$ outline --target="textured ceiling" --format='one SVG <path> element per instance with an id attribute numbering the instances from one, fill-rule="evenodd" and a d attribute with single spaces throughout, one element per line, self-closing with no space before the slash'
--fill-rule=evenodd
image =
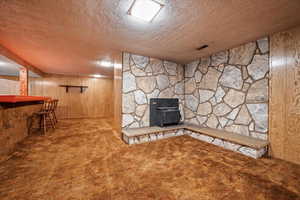
<path id="1" fill-rule="evenodd" d="M 253 40 L 271 33 L 283 30 L 300 24 L 300 0 L 161 0 L 166 5 L 152 23 L 145 23 L 126 14 L 133 0 L 4 0 L 0 0 L 0 43 L 4 46 L 35 66 L 46 72 L 54 73 L 87 74 L 100 73 L 104 75 L 111 75 L 113 70 L 109 68 L 100 67 L 94 62 L 100 59 L 111 59 L 119 53 L 124 51 L 185 63 L 200 57 Z M 198 52 L 194 49 L 204 44 L 208 44 L 209 48 Z"/>

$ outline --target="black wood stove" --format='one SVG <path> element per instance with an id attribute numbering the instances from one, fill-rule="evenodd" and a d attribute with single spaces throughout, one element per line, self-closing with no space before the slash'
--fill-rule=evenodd
<path id="1" fill-rule="evenodd" d="M 179 102 L 177 98 L 154 98 L 150 99 L 150 126 L 161 126 L 161 127 L 170 125 L 174 125 L 179 124 L 180 120 L 181 120 L 181 116 L 179 108 Z"/>

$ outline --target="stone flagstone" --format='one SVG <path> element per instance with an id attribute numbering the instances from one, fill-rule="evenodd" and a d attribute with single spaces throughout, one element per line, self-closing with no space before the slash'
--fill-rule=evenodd
<path id="1" fill-rule="evenodd" d="M 136 115 L 140 117 L 142 117 L 144 114 L 147 107 L 147 105 L 138 105 L 136 109 Z"/>
<path id="2" fill-rule="evenodd" d="M 195 74 L 195 80 L 197 83 L 201 82 L 202 78 L 202 73 L 200 71 L 196 71 Z"/>
<path id="3" fill-rule="evenodd" d="M 196 96 L 190 95 L 186 95 L 185 97 L 185 101 L 186 107 L 195 112 L 197 111 L 197 109 L 199 102 L 198 98 L 194 97 Z"/>
<path id="4" fill-rule="evenodd" d="M 159 95 L 160 91 L 157 89 L 155 89 L 152 93 L 148 94 L 147 93 L 147 98 L 149 104 L 151 98 L 157 98 Z"/>
<path id="5" fill-rule="evenodd" d="M 208 72 L 208 68 L 210 64 L 211 60 L 210 61 L 210 57 L 204 57 L 206 58 L 201 58 L 200 62 L 200 66 L 199 64 L 198 69 L 199 69 L 201 73 L 206 74 Z"/>
<path id="6" fill-rule="evenodd" d="M 208 119 L 206 123 L 207 126 L 211 128 L 216 128 L 217 127 L 219 122 L 218 121 L 217 117 L 213 114 L 208 118 Z"/>
<path id="7" fill-rule="evenodd" d="M 211 65 L 213 66 L 217 66 L 221 64 L 224 64 L 228 62 L 228 51 L 221 51 L 223 52 L 219 52 L 211 56 Z"/>
<path id="8" fill-rule="evenodd" d="M 220 103 L 225 95 L 226 94 L 224 90 L 220 87 L 218 87 L 216 93 L 215 92 L 216 102 L 219 103 Z"/>
<path id="9" fill-rule="evenodd" d="M 268 101 L 268 79 L 263 79 L 258 81 L 257 81 L 252 84 L 247 94 L 246 101 L 249 102 L 255 103 L 256 102 L 264 102 Z"/>
<path id="10" fill-rule="evenodd" d="M 250 124 L 248 123 L 250 123 L 252 119 L 250 115 L 246 106 L 244 104 L 241 108 L 241 109 L 238 115 L 236 121 L 235 119 L 235 123 L 239 124 L 248 125 Z"/>
<path id="11" fill-rule="evenodd" d="M 228 65 L 230 66 L 226 66 L 222 75 L 220 79 L 220 84 L 227 87 L 237 89 L 242 89 L 243 83 L 242 74 L 240 69 L 234 66 Z"/>
<path id="12" fill-rule="evenodd" d="M 264 54 L 268 52 L 269 50 L 269 42 L 267 37 L 257 40 L 257 43 L 261 53 Z"/>
<path id="13" fill-rule="evenodd" d="M 214 92 L 213 92 L 209 90 L 204 90 L 200 89 L 199 92 L 200 97 L 200 101 L 198 102 L 202 103 L 207 101 L 212 97 L 214 96 Z"/>
<path id="14" fill-rule="evenodd" d="M 134 92 L 135 100 L 137 104 L 145 104 L 147 103 L 147 99 L 145 93 L 142 91 L 140 90 L 138 90 Z"/>
<path id="15" fill-rule="evenodd" d="M 123 75 L 123 92 L 125 93 L 136 90 L 136 83 L 135 76 L 133 75 L 129 72 L 124 72 Z"/>
<path id="16" fill-rule="evenodd" d="M 203 89 L 207 89 L 216 90 L 218 82 L 218 80 L 221 74 L 221 72 L 220 72 L 215 69 L 211 67 L 210 67 L 207 73 L 207 74 L 204 75 L 201 82 L 200 81 L 200 85 L 199 87 Z"/>
<path id="17" fill-rule="evenodd" d="M 152 77 L 138 77 L 136 78 L 137 82 L 137 86 L 146 93 L 152 93 L 156 86 L 156 78 L 151 76 Z"/>
<path id="18" fill-rule="evenodd" d="M 186 65 L 185 72 L 185 77 L 194 77 L 195 72 L 199 64 L 199 63 L 198 59 L 197 61 L 192 62 Z"/>
<path id="19" fill-rule="evenodd" d="M 255 52 L 256 48 L 256 44 L 255 42 L 251 42 L 244 45 L 231 49 L 230 48 L 230 53 L 229 64 L 240 65 L 246 65 L 250 64 L 251 61 Z"/>
<path id="20" fill-rule="evenodd" d="M 174 89 L 172 88 L 167 88 L 163 90 L 162 90 L 159 95 L 159 98 L 174 98 L 175 93 L 174 95 Z"/>
<path id="21" fill-rule="evenodd" d="M 142 56 L 138 55 L 132 55 L 132 58 L 134 62 L 137 66 L 139 68 L 145 68 L 149 62 L 149 57 Z"/>
<path id="22" fill-rule="evenodd" d="M 131 70 L 133 75 L 136 76 L 146 76 L 146 74 L 143 70 L 139 68 L 134 65 L 132 67 L 131 65 Z"/>
<path id="23" fill-rule="evenodd" d="M 205 116 L 197 116 L 197 120 L 198 120 L 200 124 L 202 124 L 207 121 L 207 117 Z"/>
<path id="24" fill-rule="evenodd" d="M 168 87 L 169 85 L 169 80 L 168 76 L 164 75 L 158 75 L 156 79 L 157 79 L 158 88 L 161 90 L 162 90 Z"/>
<path id="25" fill-rule="evenodd" d="M 128 126 L 129 125 L 134 122 L 134 119 L 132 115 L 128 114 L 123 114 L 122 125 L 124 127 Z"/>
<path id="26" fill-rule="evenodd" d="M 142 118 L 140 122 L 140 127 L 145 127 L 149 126 L 150 123 L 149 118 L 150 117 L 149 110 L 150 110 L 148 105 L 147 107 L 143 117 Z"/>
<path id="27" fill-rule="evenodd" d="M 165 62 L 163 63 L 168 74 L 171 75 L 176 76 L 177 74 L 177 64 L 172 62 L 167 61 L 163 61 Z"/>
<path id="28" fill-rule="evenodd" d="M 219 103 L 221 104 L 218 104 L 214 107 L 213 112 L 216 116 L 223 116 L 229 113 L 230 111 L 231 113 L 231 109 L 227 104 L 223 103 Z"/>
<path id="29" fill-rule="evenodd" d="M 229 91 L 224 98 L 224 100 L 227 104 L 233 108 L 234 108 L 244 103 L 245 97 L 245 93 L 231 89 Z"/>
<path id="30" fill-rule="evenodd" d="M 186 94 L 190 94 L 194 92 L 196 88 L 196 83 L 194 78 L 192 78 L 188 79 L 185 83 L 185 92 Z"/>
<path id="31" fill-rule="evenodd" d="M 184 92 L 184 82 L 183 81 L 178 83 L 175 85 L 175 93 L 178 94 L 182 94 L 183 96 Z"/>
<path id="32" fill-rule="evenodd" d="M 232 112 L 228 114 L 227 117 L 229 119 L 234 120 L 236 117 L 240 109 L 240 107 L 238 107 L 234 109 L 231 111 Z"/>
<path id="33" fill-rule="evenodd" d="M 122 97 L 122 112 L 128 114 L 128 113 L 132 113 L 135 112 L 135 103 L 134 94 L 132 93 L 126 93 L 128 94 L 123 94 Z"/>
<path id="34" fill-rule="evenodd" d="M 258 80 L 265 77 L 265 76 L 269 70 L 269 61 L 267 53 L 266 55 L 255 55 L 251 64 L 247 67 L 249 75 L 255 80 Z"/>
<path id="35" fill-rule="evenodd" d="M 268 105 L 266 104 L 247 104 L 248 109 L 255 122 L 255 130 L 261 132 L 267 132 L 268 128 Z"/>
<path id="36" fill-rule="evenodd" d="M 203 115 L 207 115 L 211 113 L 212 111 L 212 107 L 210 103 L 208 102 L 204 102 L 206 103 L 199 104 L 197 112 L 197 114 Z"/>
<path id="37" fill-rule="evenodd" d="M 196 116 L 194 112 L 187 108 L 186 107 L 184 111 L 185 115 L 185 118 L 188 119 L 194 118 Z"/>
<path id="38" fill-rule="evenodd" d="M 163 62 L 164 61 L 158 60 L 160 59 L 150 58 L 150 64 L 152 68 L 152 71 L 153 75 L 163 74 L 164 73 Z"/>
<path id="39" fill-rule="evenodd" d="M 123 53 L 123 59 L 124 57 L 123 62 L 123 68 L 122 66 L 123 72 L 130 70 L 130 63 L 129 62 L 130 58 L 130 54 L 128 53 Z"/>

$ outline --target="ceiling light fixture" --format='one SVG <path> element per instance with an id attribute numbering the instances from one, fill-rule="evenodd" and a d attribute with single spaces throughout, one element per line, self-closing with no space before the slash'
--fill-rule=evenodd
<path id="1" fill-rule="evenodd" d="M 95 75 L 91 75 L 95 78 L 101 78 L 103 76 L 99 74 L 93 74 Z"/>
<path id="2" fill-rule="evenodd" d="M 151 22 L 158 14 L 163 7 L 164 5 L 160 3 L 155 0 L 134 0 L 134 1 L 129 10 L 128 9 L 128 14 L 143 20 L 149 22 Z"/>
<path id="3" fill-rule="evenodd" d="M 113 67 L 113 63 L 112 63 L 109 61 L 97 61 L 97 65 L 104 67 Z"/>

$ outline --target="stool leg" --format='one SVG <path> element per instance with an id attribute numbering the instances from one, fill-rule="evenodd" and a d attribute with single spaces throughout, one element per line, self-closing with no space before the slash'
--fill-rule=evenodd
<path id="1" fill-rule="evenodd" d="M 51 116 L 51 113 L 48 113 L 47 115 L 50 120 L 51 125 L 53 129 L 55 129 L 55 125 L 53 120 Z"/>
<path id="2" fill-rule="evenodd" d="M 54 119 L 55 117 L 55 122 L 58 123 L 58 119 L 57 119 L 55 111 L 53 111 Z"/>
<path id="3" fill-rule="evenodd" d="M 44 116 L 40 115 L 39 124 L 39 128 L 41 132 L 43 128 L 42 124 L 43 122 L 43 117 Z"/>
<path id="4" fill-rule="evenodd" d="M 53 112 L 52 110 L 51 114 L 53 118 L 54 122 L 55 125 L 58 121 L 54 110 Z"/>
<path id="5" fill-rule="evenodd" d="M 43 115 L 43 125 L 44 135 L 45 135 L 47 130 L 46 125 L 47 127 L 46 122 L 46 115 Z"/>

